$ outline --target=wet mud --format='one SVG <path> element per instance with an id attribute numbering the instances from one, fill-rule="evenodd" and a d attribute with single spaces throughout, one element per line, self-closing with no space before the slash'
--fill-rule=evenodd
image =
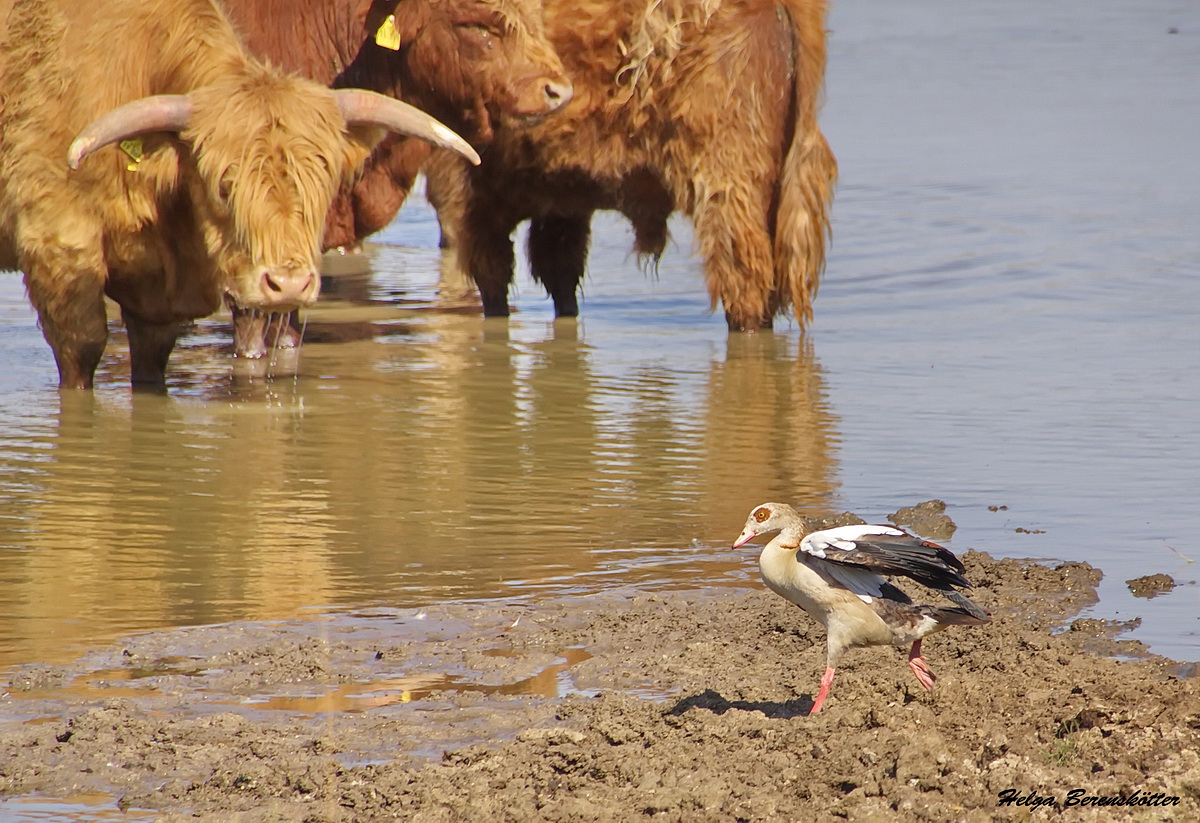
<path id="1" fill-rule="evenodd" d="M 1133 596 L 1150 599 L 1173 590 L 1177 584 L 1172 576 L 1162 573 L 1150 574 L 1125 581 Z"/>
<path id="2" fill-rule="evenodd" d="M 1200 819 L 1200 695 L 1192 671 L 1119 637 L 1124 625 L 1076 616 L 1095 601 L 1100 572 L 1083 563 L 1040 564 L 965 553 L 974 598 L 995 615 L 987 627 L 945 631 L 926 640 L 925 653 L 939 680 L 932 695 L 921 690 L 896 649 L 863 649 L 849 653 L 823 712 L 808 716 L 824 662 L 824 633 L 806 614 L 757 585 L 653 592 L 624 588 L 593 596 L 522 603 L 447 604 L 400 612 L 382 610 L 275 624 L 234 624 L 141 634 L 63 666 L 29 665 L 15 672 L 0 703 L 0 811 L 37 799 L 109 796 L 114 806 L 158 820 L 319 821 L 622 821 L 646 818 L 669 821 L 876 820 L 1179 819 Z"/>

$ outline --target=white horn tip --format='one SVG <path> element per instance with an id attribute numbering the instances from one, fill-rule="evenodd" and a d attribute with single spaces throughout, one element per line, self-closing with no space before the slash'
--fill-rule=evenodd
<path id="1" fill-rule="evenodd" d="M 454 131 L 439 122 L 432 123 L 434 132 L 442 139 L 447 146 L 457 151 L 465 157 L 474 165 L 481 165 L 481 159 L 475 149 Z"/>
<path id="2" fill-rule="evenodd" d="M 77 170 L 79 167 L 83 158 L 88 153 L 89 147 L 89 141 L 85 139 L 76 139 L 70 146 L 67 155 L 67 164 L 71 170 Z"/>

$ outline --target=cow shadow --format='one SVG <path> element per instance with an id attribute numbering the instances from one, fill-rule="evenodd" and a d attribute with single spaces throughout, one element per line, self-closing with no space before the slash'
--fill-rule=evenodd
<path id="1" fill-rule="evenodd" d="M 714 690 L 708 689 L 702 693 L 682 698 L 665 713 L 671 716 L 679 716 L 693 709 L 705 709 L 721 716 L 730 710 L 745 711 L 757 711 L 770 718 L 787 719 L 809 715 L 814 704 L 812 697 L 807 694 L 785 702 L 765 701 L 729 700 Z"/>

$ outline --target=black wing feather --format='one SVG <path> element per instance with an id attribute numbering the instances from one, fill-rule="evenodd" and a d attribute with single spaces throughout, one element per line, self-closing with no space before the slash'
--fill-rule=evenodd
<path id="1" fill-rule="evenodd" d="M 939 591 L 948 599 L 952 602 L 956 603 L 961 609 L 979 621 L 986 622 L 990 619 L 990 614 L 960 593 L 952 589 L 940 589 Z"/>
<path id="2" fill-rule="evenodd" d="M 833 562 L 870 569 L 882 574 L 905 576 L 934 589 L 970 588 L 971 584 L 962 574 L 965 568 L 959 559 L 945 547 L 907 535 L 868 534 L 854 540 L 856 549 L 844 550 L 827 545 L 821 547 L 826 559 Z"/>

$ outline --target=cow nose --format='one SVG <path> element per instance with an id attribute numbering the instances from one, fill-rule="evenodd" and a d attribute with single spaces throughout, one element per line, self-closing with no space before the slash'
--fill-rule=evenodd
<path id="1" fill-rule="evenodd" d="M 556 81 L 547 81 L 544 86 L 543 91 L 545 99 L 547 112 L 553 112 L 565 106 L 571 99 L 573 95 L 573 87 L 571 83 L 565 80 L 560 82 Z"/>
<path id="2" fill-rule="evenodd" d="M 274 267 L 265 269 L 260 277 L 259 290 L 263 308 L 280 309 L 290 309 L 312 303 L 316 298 L 319 287 L 319 279 L 315 271 L 310 267 Z"/>
<path id="3" fill-rule="evenodd" d="M 560 75 L 533 75 L 525 78 L 516 85 L 516 100 L 511 112 L 519 117 L 538 118 L 556 111 L 564 106 L 574 95 L 571 82 Z"/>

